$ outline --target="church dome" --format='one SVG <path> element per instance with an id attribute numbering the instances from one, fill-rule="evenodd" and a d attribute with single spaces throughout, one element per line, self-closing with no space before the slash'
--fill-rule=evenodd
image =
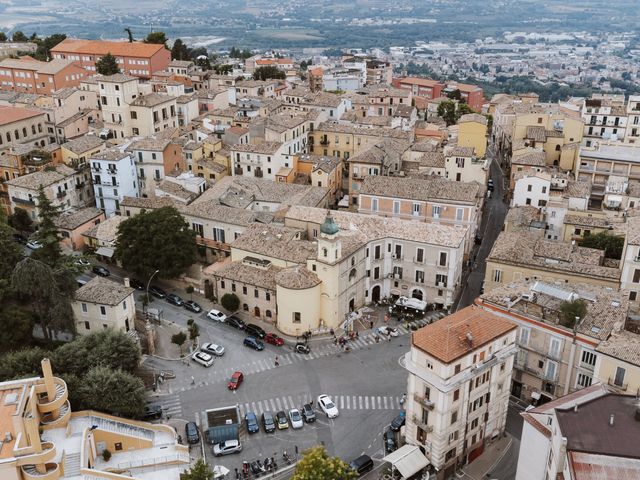
<path id="1" fill-rule="evenodd" d="M 339 226 L 335 222 L 329 211 L 323 223 L 320 228 L 321 233 L 328 235 L 336 235 L 339 231 Z"/>

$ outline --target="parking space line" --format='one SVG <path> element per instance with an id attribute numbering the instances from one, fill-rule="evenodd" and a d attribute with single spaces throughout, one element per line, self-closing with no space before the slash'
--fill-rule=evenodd
<path id="1" fill-rule="evenodd" d="M 286 411 L 290 409 L 289 403 L 287 397 L 282 397 L 283 409 L 284 410 Z"/>
<path id="2" fill-rule="evenodd" d="M 380 396 L 378 396 L 377 399 L 377 408 L 380 409 L 382 408 L 382 401 Z"/>

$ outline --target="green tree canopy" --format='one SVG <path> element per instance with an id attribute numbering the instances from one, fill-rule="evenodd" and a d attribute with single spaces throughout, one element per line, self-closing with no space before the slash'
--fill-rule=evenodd
<path id="1" fill-rule="evenodd" d="M 41 374 L 41 365 L 40 363 L 42 359 L 49 356 L 50 352 L 38 347 L 34 347 L 10 352 L 5 354 L 0 357 L 0 381 L 4 381 L 34 376 Z"/>
<path id="2" fill-rule="evenodd" d="M 57 205 L 54 205 L 46 196 L 41 185 L 38 190 L 37 199 L 39 224 L 35 237 L 43 246 L 32 253 L 32 258 L 40 260 L 52 267 L 59 265 L 62 259 L 62 253 L 60 243 L 62 238 L 59 230 L 55 223 L 61 212 L 61 208 Z"/>
<path id="3" fill-rule="evenodd" d="M 120 71 L 116 58 L 109 52 L 96 61 L 96 72 L 103 75 L 111 75 L 119 73 Z"/>
<path id="4" fill-rule="evenodd" d="M 152 32 L 148 34 L 144 40 L 144 43 L 153 44 L 158 44 L 165 45 L 166 47 L 167 40 L 165 32 L 159 31 L 157 32 Z"/>
<path id="5" fill-rule="evenodd" d="M 213 472 L 207 464 L 203 459 L 198 459 L 194 465 L 190 469 L 180 475 L 180 480 L 211 480 L 213 477 Z"/>
<path id="6" fill-rule="evenodd" d="M 143 211 L 139 214 L 127 219 L 120 224 L 117 238 L 116 255 L 121 261 L 124 268 L 143 278 L 148 278 L 155 270 L 159 270 L 158 275 L 165 278 L 174 278 L 182 273 L 196 261 L 195 231 L 193 231 L 174 207 L 164 207 L 151 211 Z"/>
<path id="7" fill-rule="evenodd" d="M 447 125 L 448 126 L 456 124 L 460 117 L 466 114 L 475 112 L 465 103 L 457 103 L 452 100 L 448 100 L 440 103 L 438 107 L 437 112 L 438 116 L 444 119 Z"/>
<path id="8" fill-rule="evenodd" d="M 187 339 L 187 334 L 183 331 L 181 331 L 171 336 L 171 342 L 179 347 L 180 349 L 181 355 L 182 353 L 182 348 Z"/>
<path id="9" fill-rule="evenodd" d="M 129 417 L 139 417 L 143 413 L 145 404 L 145 390 L 143 381 L 130 373 L 120 370 L 114 370 L 104 366 L 96 366 L 87 371 L 79 386 L 79 395 L 81 404 L 86 408 L 91 408 L 107 413 L 123 415 Z"/>
<path id="10" fill-rule="evenodd" d="M 292 480 L 348 480 L 357 478 L 357 473 L 348 466 L 343 460 L 338 457 L 330 457 L 322 446 L 317 446 L 311 448 L 303 453 L 302 458 L 296 466 Z"/>
<path id="11" fill-rule="evenodd" d="M 569 328 L 573 328 L 577 320 L 576 319 L 582 320 L 587 314 L 587 306 L 585 301 L 581 299 L 575 299 L 577 300 L 565 301 L 560 305 L 560 321 L 562 325 Z"/>
<path id="12" fill-rule="evenodd" d="M 2 325 L 2 335 L 0 335 L 0 353 L 12 351 L 27 347 L 31 344 L 34 321 L 32 313 L 23 309 L 13 306 L 0 309 L 0 325 Z"/>
<path id="13" fill-rule="evenodd" d="M 233 66 L 229 64 L 221 64 L 217 65 L 214 65 L 213 68 L 216 74 L 222 75 L 226 75 L 232 72 L 233 70 Z"/>
<path id="14" fill-rule="evenodd" d="M 20 232 L 29 232 L 33 231 L 33 222 L 27 211 L 21 208 L 16 207 L 14 211 L 8 218 L 8 224 L 16 230 Z"/>
<path id="15" fill-rule="evenodd" d="M 232 293 L 227 293 L 222 296 L 220 301 L 221 305 L 227 310 L 231 312 L 237 311 L 240 305 L 240 300 L 236 294 Z"/>
<path id="16" fill-rule="evenodd" d="M 243 60 L 251 57 L 252 55 L 250 51 L 246 49 L 242 50 L 235 47 L 232 47 L 230 51 L 229 56 L 231 58 L 243 59 Z"/>
<path id="17" fill-rule="evenodd" d="M 29 39 L 22 31 L 18 30 L 13 33 L 12 37 L 12 41 L 15 42 L 27 42 Z"/>
<path id="18" fill-rule="evenodd" d="M 0 222 L 0 304 L 4 304 L 4 296 L 8 293 L 11 281 L 11 276 L 16 265 L 21 259 L 22 251 L 19 245 L 13 241 L 12 234 L 12 229 L 5 222 Z"/>
<path id="19" fill-rule="evenodd" d="M 0 31 L 0 42 L 4 42 L 3 43 L 7 41 L 7 36 L 4 32 Z"/>
<path id="20" fill-rule="evenodd" d="M 285 72 L 272 65 L 261 67 L 256 68 L 252 77 L 256 80 L 279 79 L 286 79 L 286 75 Z"/>
<path id="21" fill-rule="evenodd" d="M 67 38 L 66 34 L 56 33 L 41 40 L 37 42 L 38 46 L 35 55 L 34 53 L 34 58 L 43 61 L 48 61 L 50 58 L 50 50 Z"/>
<path id="22" fill-rule="evenodd" d="M 617 259 L 621 259 L 625 241 L 624 237 L 612 235 L 608 231 L 603 231 L 598 233 L 585 236 L 579 243 L 584 247 L 599 249 L 604 250 L 606 258 Z"/>
<path id="23" fill-rule="evenodd" d="M 189 49 L 183 42 L 180 38 L 179 38 L 174 41 L 171 51 L 171 58 L 175 60 L 190 60 Z"/>

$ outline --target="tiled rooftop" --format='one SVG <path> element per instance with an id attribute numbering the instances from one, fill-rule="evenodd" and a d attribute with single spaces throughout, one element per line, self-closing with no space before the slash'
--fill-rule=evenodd
<path id="1" fill-rule="evenodd" d="M 119 225 L 127 218 L 119 215 L 115 215 L 100 222 L 99 224 L 92 227 L 83 233 L 83 236 L 97 239 L 100 245 L 114 245 L 116 241 Z"/>
<path id="2" fill-rule="evenodd" d="M 89 151 L 97 148 L 102 145 L 105 145 L 105 140 L 95 135 L 86 135 L 81 137 L 74 139 L 62 144 L 62 147 L 78 155 Z"/>
<path id="3" fill-rule="evenodd" d="M 382 138 L 386 137 L 410 141 L 412 136 L 410 132 L 404 132 L 397 129 L 378 127 L 368 127 L 344 124 L 342 124 L 335 122 L 327 121 L 316 126 L 316 131 L 321 132 L 346 133 L 347 134 L 372 136 Z"/>
<path id="4" fill-rule="evenodd" d="M 300 238 L 302 233 L 300 230 L 281 226 L 271 225 L 254 224 L 245 230 L 241 236 L 232 243 L 232 249 L 242 250 L 298 264 L 306 264 L 306 259 L 315 258 L 317 254 L 317 248 L 314 243 Z"/>
<path id="5" fill-rule="evenodd" d="M 231 152 L 240 152 L 261 154 L 268 155 L 272 155 L 276 153 L 281 148 L 282 144 L 281 142 L 262 142 L 255 144 L 237 144 L 230 147 Z"/>
<path id="6" fill-rule="evenodd" d="M 600 343 L 596 348 L 596 351 L 614 358 L 622 360 L 636 366 L 640 366 L 640 335 L 626 330 L 621 330 Z"/>
<path id="7" fill-rule="evenodd" d="M 433 201 L 442 200 L 475 204 L 478 196 L 481 191 L 481 186 L 476 182 L 468 183 L 451 181 L 438 176 L 434 176 L 422 178 L 406 178 L 382 176 L 366 176 L 358 193 L 378 196 L 426 201 Z"/>
<path id="8" fill-rule="evenodd" d="M 252 285 L 272 291 L 276 291 L 276 283 L 275 278 L 282 268 L 272 265 L 266 269 L 255 267 L 247 264 L 242 261 L 229 262 L 229 263 L 214 271 L 213 275 L 219 277 L 247 284 Z"/>
<path id="9" fill-rule="evenodd" d="M 274 277 L 278 286 L 293 290 L 299 290 L 311 288 L 321 283 L 321 281 L 316 274 L 306 269 L 306 266 L 302 265 L 283 269 Z"/>
<path id="10" fill-rule="evenodd" d="M 63 212 L 55 221 L 56 226 L 62 229 L 72 230 L 102 215 L 102 211 L 94 207 L 87 207 L 71 212 Z"/>
<path id="11" fill-rule="evenodd" d="M 542 167 L 546 165 L 546 157 L 544 152 L 536 150 L 531 149 L 527 149 L 527 151 L 518 153 L 513 156 L 511 162 L 513 164 L 519 165 L 536 166 L 540 166 Z"/>
<path id="12" fill-rule="evenodd" d="M 102 277 L 96 276 L 89 281 L 75 292 L 75 300 L 81 302 L 87 302 L 114 306 L 118 304 L 134 293 L 135 289 Z"/>
<path id="13" fill-rule="evenodd" d="M 73 169 L 64 165 L 58 165 L 52 170 L 46 170 L 38 171 L 12 179 L 6 182 L 8 185 L 27 189 L 36 190 L 41 186 L 45 187 L 64 180 L 69 180 L 71 176 L 77 173 Z"/>
<path id="14" fill-rule="evenodd" d="M 497 315 L 475 306 L 469 306 L 422 328 L 412 334 L 412 346 L 417 348 L 429 355 L 434 357 L 446 364 L 450 363 L 500 337 L 516 329 L 517 325 L 502 318 Z M 467 338 L 470 334 L 472 342 Z"/>
<path id="15" fill-rule="evenodd" d="M 150 107 L 154 107 L 160 105 L 164 103 L 171 102 L 175 100 L 175 98 L 170 96 L 154 92 L 145 95 L 139 96 L 130 104 L 133 106 Z"/>
<path id="16" fill-rule="evenodd" d="M 37 110 L 33 110 L 25 108 L 8 106 L 0 106 L 0 125 L 7 125 L 16 122 L 24 120 L 44 114 L 43 112 Z"/>

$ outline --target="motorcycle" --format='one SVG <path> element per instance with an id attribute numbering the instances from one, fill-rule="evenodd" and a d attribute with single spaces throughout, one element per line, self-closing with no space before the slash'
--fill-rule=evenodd
<path id="1" fill-rule="evenodd" d="M 291 458 L 287 453 L 285 450 L 283 453 L 283 459 L 289 466 L 292 462 L 292 460 Z"/>
<path id="2" fill-rule="evenodd" d="M 304 343 L 297 343 L 294 348 L 295 352 L 301 354 L 308 354 L 310 353 L 310 349 L 308 345 Z"/>

